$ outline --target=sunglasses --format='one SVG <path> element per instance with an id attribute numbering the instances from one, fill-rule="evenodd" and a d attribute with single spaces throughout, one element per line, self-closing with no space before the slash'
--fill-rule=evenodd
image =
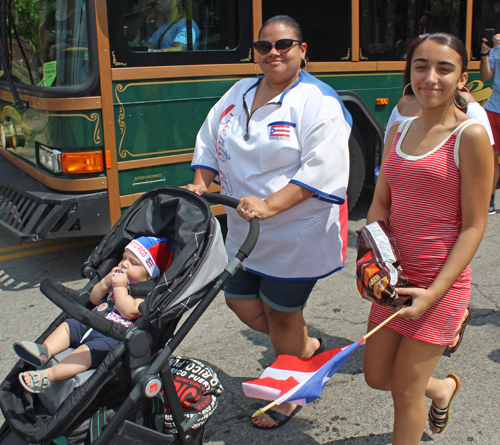
<path id="1" fill-rule="evenodd" d="M 257 41 L 253 43 L 255 50 L 261 55 L 266 55 L 271 51 L 274 46 L 277 51 L 281 54 L 283 54 L 287 52 L 294 46 L 294 42 L 302 43 L 301 41 L 292 39 L 279 39 L 274 43 L 264 40 Z"/>

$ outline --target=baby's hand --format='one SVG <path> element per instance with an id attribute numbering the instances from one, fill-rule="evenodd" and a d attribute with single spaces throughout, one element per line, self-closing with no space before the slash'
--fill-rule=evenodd
<path id="1" fill-rule="evenodd" d="M 112 278 L 113 274 L 117 271 L 121 271 L 119 267 L 114 267 L 104 278 L 103 280 L 105 285 L 108 289 L 111 287 L 112 287 Z"/>
<path id="2" fill-rule="evenodd" d="M 111 280 L 113 289 L 114 288 L 119 287 L 127 287 L 128 285 L 128 280 L 127 275 L 122 272 L 121 271 L 121 270 L 117 268 L 118 270 L 112 272 Z"/>

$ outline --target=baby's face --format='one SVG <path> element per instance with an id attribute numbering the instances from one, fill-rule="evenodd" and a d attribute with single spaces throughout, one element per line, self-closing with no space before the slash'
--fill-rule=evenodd
<path id="1" fill-rule="evenodd" d="M 127 276 L 130 283 L 134 283 L 141 282 L 148 280 L 149 278 L 148 272 L 136 255 L 129 250 L 125 248 L 122 259 L 118 266 Z"/>

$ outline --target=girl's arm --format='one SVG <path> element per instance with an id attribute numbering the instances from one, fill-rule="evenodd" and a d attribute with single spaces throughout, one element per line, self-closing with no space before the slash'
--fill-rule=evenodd
<path id="1" fill-rule="evenodd" d="M 483 237 L 486 226 L 493 174 L 493 166 L 489 139 L 483 127 L 479 125 L 472 125 L 464 130 L 461 136 L 459 152 L 459 163 L 461 182 L 462 229 L 441 270 L 432 284 L 428 289 L 404 288 L 398 289 L 398 293 L 405 295 L 412 295 L 413 299 L 412 306 L 407 308 L 401 316 L 404 318 L 417 319 L 435 302 L 444 294 L 460 275 L 470 262 L 478 248 Z"/>

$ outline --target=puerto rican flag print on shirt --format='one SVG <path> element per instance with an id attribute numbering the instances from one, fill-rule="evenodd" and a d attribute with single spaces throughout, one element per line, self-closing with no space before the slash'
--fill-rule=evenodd
<path id="1" fill-rule="evenodd" d="M 278 139 L 282 140 L 285 139 L 289 139 L 292 128 L 296 126 L 293 122 L 288 122 L 282 121 L 284 122 L 275 122 L 268 124 L 269 139 L 273 140 Z"/>

